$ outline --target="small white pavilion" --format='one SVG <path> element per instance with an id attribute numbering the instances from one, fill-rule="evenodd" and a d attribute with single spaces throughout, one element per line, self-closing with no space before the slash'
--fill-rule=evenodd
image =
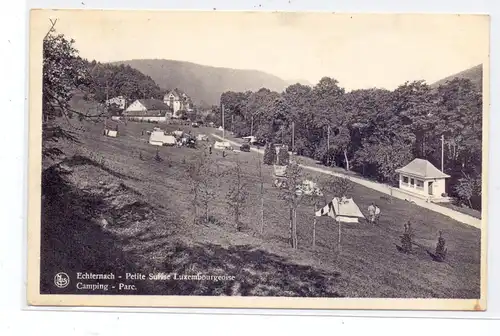
<path id="1" fill-rule="evenodd" d="M 404 167 L 395 170 L 395 172 L 399 174 L 399 188 L 404 191 L 419 198 L 434 200 L 444 199 L 446 191 L 445 182 L 450 176 L 442 172 L 428 161 L 424 159 L 416 158 Z"/>

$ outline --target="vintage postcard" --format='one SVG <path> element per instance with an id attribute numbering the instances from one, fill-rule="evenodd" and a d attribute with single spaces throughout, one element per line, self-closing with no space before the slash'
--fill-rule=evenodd
<path id="1" fill-rule="evenodd" d="M 182 307 L 458 310 L 486 310 L 486 229 L 489 87 L 489 15 L 413 14 L 353 14 L 278 12 L 61 10 L 37 9 L 30 12 L 29 83 L 29 136 L 28 305 L 47 306 Z"/>

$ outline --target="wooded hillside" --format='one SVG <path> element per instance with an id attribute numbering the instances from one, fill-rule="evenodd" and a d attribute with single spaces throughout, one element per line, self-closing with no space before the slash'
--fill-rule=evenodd
<path id="1" fill-rule="evenodd" d="M 157 59 L 141 59 L 139 60 L 130 60 L 111 63 L 114 65 L 119 65 L 123 64 L 128 65 L 138 70 L 151 78 L 163 89 L 179 88 L 188 94 L 193 100 L 196 105 L 206 107 L 219 104 L 220 95 L 227 90 L 240 91 L 253 90 L 257 90 L 263 87 L 278 91 L 282 91 L 288 84 L 282 79 L 273 75 L 259 71 L 253 70 L 245 70 L 217 67 L 208 66 L 187 62 L 171 60 Z"/>
<path id="2" fill-rule="evenodd" d="M 298 154 L 314 158 L 326 164 L 339 166 L 385 183 L 396 184 L 398 178 L 395 169 L 402 167 L 415 158 L 425 158 L 441 169 L 441 136 L 444 136 L 444 171 L 451 176 L 446 187 L 450 194 L 459 198 L 463 204 L 478 209 L 481 205 L 482 117 L 482 95 L 470 79 L 455 78 L 434 88 L 422 81 L 406 82 L 393 91 L 378 89 L 363 89 L 346 93 L 334 78 L 324 77 L 313 87 L 298 84 L 289 86 L 282 94 L 264 88 L 256 92 L 224 92 L 220 98 L 225 107 L 225 124 L 239 136 L 245 136 L 251 133 L 269 142 L 286 144 L 292 148 L 292 127 L 295 134 L 294 147 Z"/>

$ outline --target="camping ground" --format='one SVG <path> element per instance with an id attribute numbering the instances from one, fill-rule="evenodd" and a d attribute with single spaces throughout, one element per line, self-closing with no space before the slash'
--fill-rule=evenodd
<path id="1" fill-rule="evenodd" d="M 342 225 L 342 249 L 338 248 L 338 228 L 331 218 L 317 218 L 316 248 L 312 246 L 314 204 L 304 201 L 297 211 L 298 233 L 298 249 L 290 249 L 288 242 L 288 210 L 277 189 L 272 186 L 272 166 L 262 165 L 264 180 L 264 230 L 261 234 L 258 168 L 259 154 L 227 152 L 225 157 L 215 149 L 208 159 L 222 171 L 234 167 L 236 160 L 240 162 L 249 194 L 241 217 L 242 229 L 237 231 L 225 197 L 234 180 L 226 173 L 216 178 L 213 197 L 209 203 L 210 222 L 201 224 L 195 222 L 189 171 L 190 165 L 202 152 L 208 152 L 206 143 L 198 142 L 198 148 L 157 147 L 148 144 L 146 131 L 156 126 L 172 130 L 179 126 L 133 122 L 118 123 L 119 135 L 116 139 L 102 136 L 102 123 L 71 121 L 85 130 L 76 131 L 80 143 L 64 143 L 61 148 L 66 155 L 61 165 L 64 172 L 45 176 L 58 190 L 44 190 L 42 221 L 42 231 L 50 232 L 42 243 L 42 293 L 49 290 L 54 270 L 61 265 L 80 271 L 106 272 L 117 268 L 147 272 L 206 272 L 236 276 L 236 280 L 222 283 L 162 282 L 144 283 L 136 294 L 300 296 L 304 297 L 437 298 L 478 298 L 480 287 L 480 231 L 441 215 L 401 200 L 388 198 L 373 190 L 355 184 L 351 195 L 364 214 L 371 202 L 376 202 L 382 211 L 378 226 L 365 223 Z M 415 247 L 415 254 L 405 255 L 397 251 L 404 225 L 410 219 L 415 233 L 415 241 L 433 251 L 437 241 L 438 231 L 443 231 L 448 251 L 446 263 L 435 263 L 422 248 Z M 319 186 L 329 177 L 319 173 L 305 172 L 306 176 L 318 182 Z M 211 134 L 215 129 L 180 127 L 195 133 Z M 317 204 L 323 207 L 325 199 Z M 160 160 L 155 159 L 157 149 Z"/>

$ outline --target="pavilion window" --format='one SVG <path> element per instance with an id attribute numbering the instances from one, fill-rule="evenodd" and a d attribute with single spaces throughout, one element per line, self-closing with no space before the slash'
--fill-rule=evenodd
<path id="1" fill-rule="evenodd" d="M 416 187 L 420 189 L 423 189 L 424 187 L 424 182 L 421 180 L 416 180 Z"/>

